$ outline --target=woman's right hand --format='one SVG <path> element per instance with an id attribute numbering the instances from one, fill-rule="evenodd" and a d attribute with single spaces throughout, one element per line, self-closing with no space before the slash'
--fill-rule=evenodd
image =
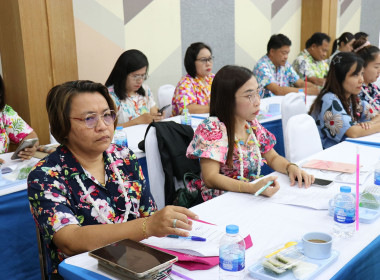
<path id="1" fill-rule="evenodd" d="M 192 221 L 187 218 L 190 218 L 198 221 L 199 217 L 194 213 L 186 208 L 178 206 L 167 206 L 160 210 L 149 217 L 146 226 L 147 235 L 150 236 L 163 237 L 170 234 L 181 236 L 189 236 L 189 232 L 192 228 Z"/>
<path id="2" fill-rule="evenodd" d="M 260 194 L 269 197 L 273 196 L 280 188 L 280 186 L 277 180 L 277 176 L 270 176 L 262 179 L 256 183 L 253 183 L 251 184 L 250 193 L 254 194 L 255 193 L 261 188 L 265 186 L 269 181 L 273 181 L 273 183 Z"/>

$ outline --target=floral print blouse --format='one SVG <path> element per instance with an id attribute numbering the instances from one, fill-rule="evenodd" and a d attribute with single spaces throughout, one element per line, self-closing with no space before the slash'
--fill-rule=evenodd
<path id="1" fill-rule="evenodd" d="M 148 186 L 146 186 L 142 170 L 135 155 L 127 148 L 112 144 L 103 154 L 105 169 L 105 186 L 101 184 L 87 171 L 83 168 L 66 146 L 59 146 L 56 151 L 37 163 L 28 178 L 28 196 L 31 206 L 32 213 L 46 244 L 48 254 L 52 262 L 52 272 L 57 273 L 58 264 L 66 257 L 55 245 L 52 241 L 54 233 L 68 225 L 76 225 L 83 226 L 107 223 L 102 217 L 107 217 L 110 222 L 119 223 L 151 215 L 157 208 Z M 128 196 L 128 213 L 126 207 L 126 202 L 122 188 L 119 184 L 117 175 L 111 169 L 116 167 L 125 185 Z M 100 215 L 87 196 L 90 196 L 104 215 Z M 87 191 L 85 193 L 77 181 L 82 181 L 84 187 Z M 113 163 L 109 160 L 111 156 Z"/>
<path id="2" fill-rule="evenodd" d="M 17 144 L 21 142 L 26 136 L 30 134 L 33 130 L 13 109 L 10 105 L 5 105 L 4 109 L 0 113 L 0 153 L 4 153 L 8 152 L 9 142 L 11 141 Z"/>
<path id="3" fill-rule="evenodd" d="M 288 87 L 294 84 L 299 78 L 298 74 L 294 70 L 290 63 L 286 62 L 285 66 L 279 66 L 276 71 L 276 67 L 267 55 L 266 55 L 259 59 L 253 70 L 253 74 L 254 74 L 256 78 L 260 88 L 264 88 L 260 94 L 261 98 L 270 97 L 275 95 L 270 90 L 265 88 L 270 84 L 274 83 L 282 87 Z"/>
<path id="4" fill-rule="evenodd" d="M 300 77 L 304 80 L 306 75 L 307 77 L 311 77 L 324 78 L 326 77 L 329 70 L 329 65 L 326 60 L 316 61 L 309 52 L 305 49 L 299 54 L 293 63 L 293 67 L 294 69 Z"/>
<path id="5" fill-rule="evenodd" d="M 154 100 L 153 95 L 150 89 L 147 85 L 143 84 L 142 86 L 145 91 L 145 96 L 140 95 L 138 94 L 134 96 L 121 100 L 119 98 L 116 94 L 114 90 L 114 85 L 107 88 L 118 109 L 118 124 L 125 123 L 142 115 L 146 113 L 150 113 L 150 109 L 156 105 Z"/>
<path id="6" fill-rule="evenodd" d="M 174 94 L 172 101 L 172 112 L 173 116 L 181 115 L 185 105 L 193 104 L 204 105 L 208 105 L 210 101 L 210 95 L 212 82 L 215 75 L 211 74 L 205 78 L 205 85 L 198 77 L 194 78 L 187 74 L 183 77 L 181 79 L 177 85 Z"/>
<path id="7" fill-rule="evenodd" d="M 195 131 L 193 139 L 187 149 L 187 157 L 192 159 L 203 158 L 211 159 L 220 162 L 220 173 L 231 178 L 236 179 L 240 176 L 240 164 L 238 148 L 236 142 L 234 147 L 232 159 L 232 167 L 226 165 L 228 149 L 228 139 L 226 127 L 217 117 L 209 117 L 200 124 Z M 258 157 L 255 153 L 255 149 L 254 145 L 253 136 L 250 134 L 246 142 L 241 147 L 243 158 L 243 169 L 244 177 L 251 181 L 255 180 L 257 174 L 258 164 Z M 276 143 L 275 136 L 268 131 L 256 120 L 248 123 L 251 127 L 259 144 L 260 154 L 264 154 L 272 149 Z M 223 193 L 225 191 L 214 189 L 208 189 L 202 179 L 195 182 L 190 182 L 187 186 L 191 192 L 196 188 L 200 190 L 204 201 L 210 199 Z M 265 162 L 264 158 L 261 165 Z"/>
<path id="8" fill-rule="evenodd" d="M 345 134 L 350 127 L 356 124 L 351 114 L 345 111 L 341 102 L 335 94 L 330 92 L 325 94 L 322 98 L 322 105 L 320 112 L 312 112 L 312 116 L 315 120 L 321 139 L 323 148 L 326 149 L 345 140 L 347 136 Z M 358 106 L 359 122 L 363 122 L 371 120 L 372 118 L 376 116 L 377 112 L 365 101 L 358 99 Z"/>
<path id="9" fill-rule="evenodd" d="M 372 83 L 371 85 L 371 83 L 367 85 L 363 84 L 362 87 L 362 89 L 360 95 L 359 95 L 362 100 L 364 100 L 374 107 L 379 113 L 380 111 L 380 91 L 378 87 L 374 84 Z"/>

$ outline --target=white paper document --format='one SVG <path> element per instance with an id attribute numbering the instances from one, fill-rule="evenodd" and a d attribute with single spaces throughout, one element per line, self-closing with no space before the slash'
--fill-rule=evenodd
<path id="1" fill-rule="evenodd" d="M 219 243 L 221 238 L 225 232 L 221 227 L 213 225 L 207 224 L 201 222 L 193 221 L 192 230 L 189 232 L 191 236 L 196 236 L 206 238 L 206 241 L 194 241 L 185 239 L 164 237 L 160 238 L 156 237 L 151 237 L 140 242 L 161 248 L 201 257 L 218 256 L 219 254 Z"/>

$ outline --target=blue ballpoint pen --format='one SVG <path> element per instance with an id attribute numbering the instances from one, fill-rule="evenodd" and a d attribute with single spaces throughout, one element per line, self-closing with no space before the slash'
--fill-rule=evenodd
<path id="1" fill-rule="evenodd" d="M 172 238 L 186 239 L 194 241 L 206 241 L 206 238 L 204 238 L 196 236 L 192 236 L 184 237 L 176 235 L 167 235 L 167 237 Z"/>
<path id="2" fill-rule="evenodd" d="M 269 181 L 266 185 L 259 189 L 254 195 L 257 196 L 259 195 L 269 187 L 273 182 L 274 181 Z"/>

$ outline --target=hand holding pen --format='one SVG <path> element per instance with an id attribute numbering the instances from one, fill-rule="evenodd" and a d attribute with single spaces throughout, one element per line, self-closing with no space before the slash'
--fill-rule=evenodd
<path id="1" fill-rule="evenodd" d="M 276 193 L 279 190 L 280 186 L 277 180 L 277 176 L 269 176 L 267 177 L 262 179 L 258 182 L 255 185 L 256 189 L 254 193 L 256 197 L 257 196 L 260 195 L 260 194 L 265 196 L 270 197 Z M 260 186 L 258 190 L 257 187 L 257 186 Z"/>

